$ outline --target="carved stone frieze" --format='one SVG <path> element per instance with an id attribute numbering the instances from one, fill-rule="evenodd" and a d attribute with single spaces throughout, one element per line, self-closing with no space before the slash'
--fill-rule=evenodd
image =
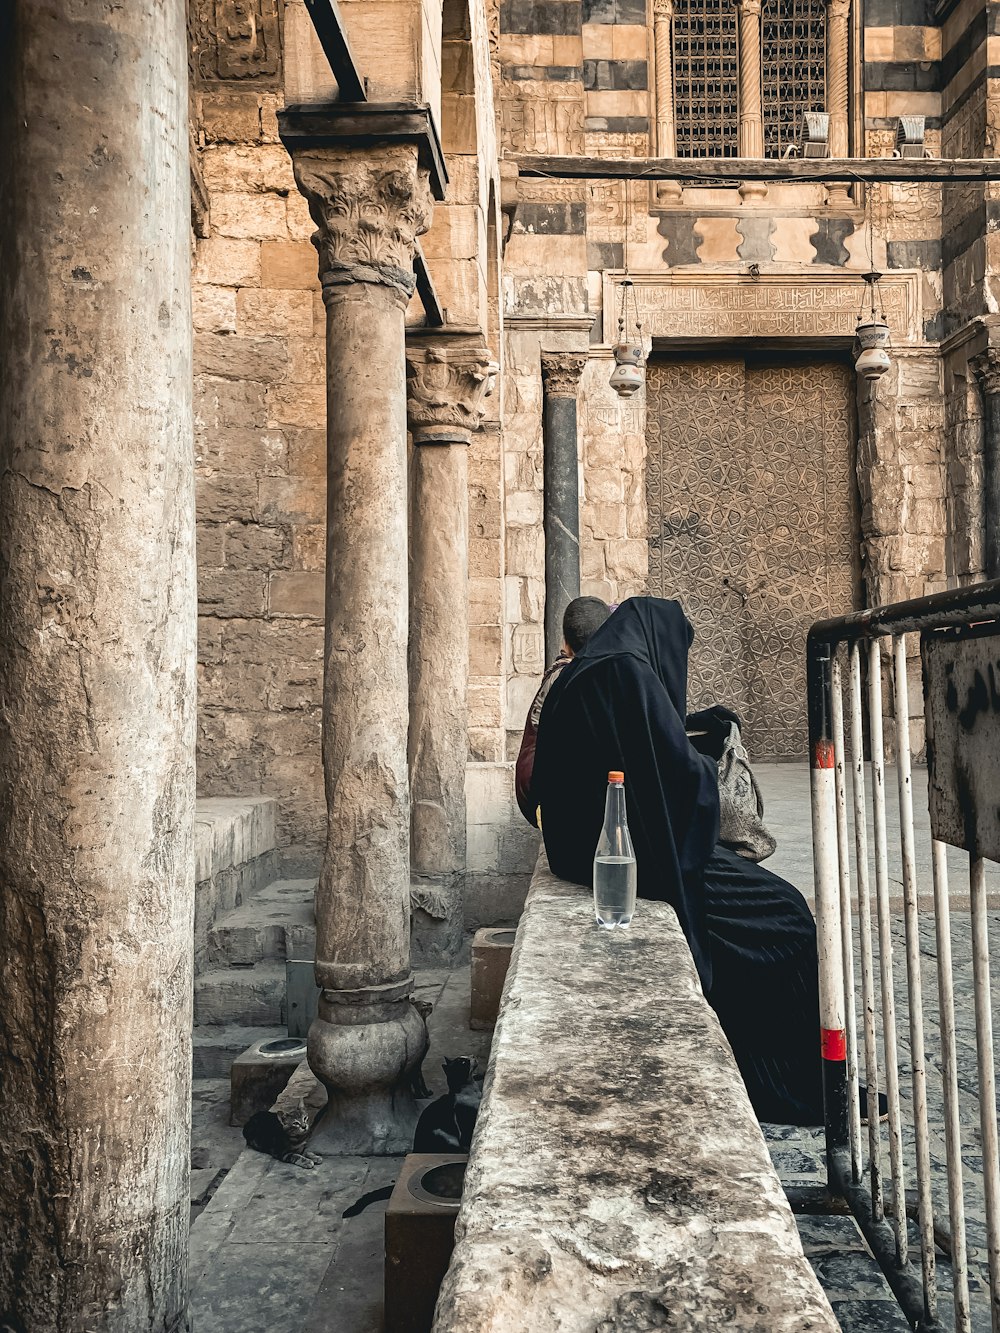
<path id="1" fill-rule="evenodd" d="M 295 152 L 293 162 L 296 180 L 309 205 L 311 215 L 318 229 L 311 237 L 319 255 L 320 276 L 327 296 L 332 288 L 357 282 L 381 285 L 396 289 L 403 304 L 410 299 L 415 283 L 413 264 L 417 238 L 429 229 L 433 206 L 428 170 L 419 165 L 416 146 L 404 145 L 363 150 L 320 150 Z"/>
<path id="2" fill-rule="evenodd" d="M 983 352 L 970 359 L 969 364 L 975 376 L 983 395 L 991 397 L 1000 393 L 1000 348 L 990 346 L 986 348 Z"/>
<path id="3" fill-rule="evenodd" d="M 543 384 L 545 393 L 553 397 L 575 397 L 581 375 L 588 359 L 585 353 L 543 353 L 541 359 Z"/>
<path id="4" fill-rule="evenodd" d="M 484 401 L 495 366 L 488 348 L 478 345 L 453 346 L 425 344 L 406 348 L 408 424 L 416 445 L 461 443 L 469 444 L 484 415 Z"/>
<path id="5" fill-rule="evenodd" d="M 189 31 L 197 76 L 200 82 L 254 81 L 271 87 L 277 83 L 280 73 L 280 28 L 278 0 L 192 0 L 189 18 Z"/>

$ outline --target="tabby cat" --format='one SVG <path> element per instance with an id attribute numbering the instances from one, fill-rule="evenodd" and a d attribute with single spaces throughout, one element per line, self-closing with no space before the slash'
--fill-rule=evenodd
<path id="1" fill-rule="evenodd" d="M 278 1113 L 266 1110 L 256 1112 L 243 1126 L 243 1134 L 246 1142 L 251 1149 L 267 1154 L 283 1162 L 310 1169 L 323 1160 L 321 1156 L 299 1146 L 305 1142 L 312 1127 L 305 1105 L 301 1104 L 291 1110 Z"/>

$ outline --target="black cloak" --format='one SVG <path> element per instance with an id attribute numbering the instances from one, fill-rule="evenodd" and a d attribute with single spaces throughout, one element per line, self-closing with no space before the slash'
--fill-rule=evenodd
<path id="1" fill-rule="evenodd" d="M 540 717 L 531 797 L 541 808 L 543 838 L 552 872 L 574 883 L 592 885 L 593 856 L 603 822 L 608 771 L 624 772 L 629 827 L 636 853 L 639 897 L 667 901 L 673 906 L 690 947 L 707 998 L 719 1014 L 759 1119 L 787 1123 L 822 1124 L 822 1084 L 819 1051 L 818 968 L 814 920 L 802 896 L 788 882 L 716 843 L 720 827 L 716 762 L 694 750 L 685 731 L 687 660 L 694 633 L 678 602 L 640 596 L 626 601 L 602 625 L 551 688 Z"/>
<path id="2" fill-rule="evenodd" d="M 670 902 L 676 911 L 707 995 L 713 979 L 701 878 L 719 835 L 719 803 L 716 764 L 693 749 L 684 731 L 688 649 L 694 633 L 679 603 L 651 598 L 633 598 L 620 605 L 551 686 L 539 722 L 531 795 L 541 807 L 543 836 L 552 872 L 574 883 L 591 884 L 594 850 L 603 822 L 609 770 L 624 771 L 629 828 L 636 854 L 639 897 Z"/>

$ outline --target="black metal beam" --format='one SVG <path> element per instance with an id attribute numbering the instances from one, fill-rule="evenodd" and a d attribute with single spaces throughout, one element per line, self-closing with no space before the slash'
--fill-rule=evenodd
<path id="1" fill-rule="evenodd" d="M 367 92 L 352 52 L 337 0 L 305 0 L 305 7 L 311 19 L 322 48 L 337 82 L 341 99 L 350 102 L 366 102 Z"/>
<path id="2" fill-rule="evenodd" d="M 427 326 L 439 328 L 445 325 L 445 316 L 423 251 L 418 240 L 414 261 L 414 268 L 416 276 L 416 289 L 424 309 Z"/>
<path id="3" fill-rule="evenodd" d="M 742 181 L 827 183 L 832 182 L 982 182 L 1000 180 L 1000 159 L 947 159 L 861 158 L 853 159 L 629 158 L 514 155 L 520 176 L 539 178 L 595 180 L 682 180 L 693 184 L 717 184 L 722 180 L 737 186 Z"/>

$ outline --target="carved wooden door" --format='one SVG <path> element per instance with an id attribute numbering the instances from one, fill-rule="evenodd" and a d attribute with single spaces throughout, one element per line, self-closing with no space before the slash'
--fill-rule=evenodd
<path id="1" fill-rule="evenodd" d="M 744 719 L 744 737 L 753 758 L 803 759 L 807 754 L 804 638 L 811 623 L 821 616 L 846 613 L 859 605 L 860 586 L 853 450 L 854 392 L 851 371 L 842 364 L 816 361 L 754 362 L 734 357 L 725 359 L 651 362 L 647 378 L 647 493 L 650 522 L 650 593 L 680 599 L 697 631 L 690 658 L 689 705 L 692 709 L 716 702 L 731 705 Z"/>

